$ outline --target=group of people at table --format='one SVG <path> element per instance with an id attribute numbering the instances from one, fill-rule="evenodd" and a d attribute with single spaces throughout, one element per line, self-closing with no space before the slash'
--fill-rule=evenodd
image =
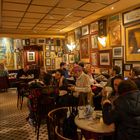
<path id="1" fill-rule="evenodd" d="M 113 66 L 112 71 L 110 78 L 106 77 L 102 75 L 96 76 L 92 71 L 91 66 L 84 67 L 83 63 L 75 64 L 69 73 L 66 67 L 66 63 L 62 62 L 60 65 L 60 69 L 55 70 L 54 74 L 47 72 L 45 72 L 44 69 L 40 69 L 40 73 L 38 83 L 41 83 L 42 87 L 42 94 L 44 93 L 55 98 L 58 106 L 64 106 L 67 104 L 75 104 L 80 106 L 89 104 L 97 109 L 94 102 L 95 96 L 100 96 L 100 103 L 102 111 L 103 122 L 108 125 L 114 123 L 115 125 L 115 135 L 114 139 L 119 140 L 140 140 L 140 83 L 140 67 L 133 67 L 131 73 L 131 77 L 124 78 L 120 73 L 120 66 Z M 21 77 L 29 74 L 27 69 L 23 74 L 22 72 L 17 76 Z M 38 80 L 34 80 L 29 83 L 30 85 Z M 100 88 L 98 95 L 94 93 Z M 34 119 L 33 117 L 28 119 Z"/>

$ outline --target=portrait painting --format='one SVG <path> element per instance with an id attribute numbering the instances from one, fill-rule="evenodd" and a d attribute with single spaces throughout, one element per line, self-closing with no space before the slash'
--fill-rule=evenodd
<path id="1" fill-rule="evenodd" d="M 92 65 L 96 67 L 98 66 L 98 58 L 99 60 L 98 56 L 98 52 L 92 52 L 91 55 L 91 65 Z"/>
<path id="2" fill-rule="evenodd" d="M 69 54 L 69 63 L 74 63 L 75 59 L 74 61 L 74 54 Z"/>
<path id="3" fill-rule="evenodd" d="M 98 32 L 98 22 L 93 22 L 95 23 L 91 23 L 90 26 L 90 34 L 97 34 Z"/>
<path id="4" fill-rule="evenodd" d="M 97 49 L 98 47 L 98 35 L 96 34 L 97 35 L 92 35 L 91 38 L 91 49 Z"/>
<path id="5" fill-rule="evenodd" d="M 80 39 L 81 35 L 81 28 L 77 28 L 76 30 L 75 28 L 75 40 L 76 40 Z"/>
<path id="6" fill-rule="evenodd" d="M 14 68 L 14 50 L 13 39 L 7 38 L 1 38 L 0 41 L 0 62 L 5 64 L 7 68 Z"/>
<path id="7" fill-rule="evenodd" d="M 121 45 L 121 28 L 120 24 L 116 24 L 114 25 L 115 24 L 109 26 L 109 35 L 110 41 L 110 45 L 113 46 Z"/>
<path id="8" fill-rule="evenodd" d="M 49 66 L 51 65 L 51 60 L 52 59 L 48 58 L 46 60 L 46 65 Z"/>
<path id="9" fill-rule="evenodd" d="M 128 27 L 126 29 L 126 61 L 140 61 L 140 26 L 139 24 L 134 26 Z"/>
<path id="10" fill-rule="evenodd" d="M 81 59 L 88 59 L 89 57 L 89 38 L 87 37 L 83 37 L 85 38 L 81 38 L 80 41 L 80 51 Z"/>

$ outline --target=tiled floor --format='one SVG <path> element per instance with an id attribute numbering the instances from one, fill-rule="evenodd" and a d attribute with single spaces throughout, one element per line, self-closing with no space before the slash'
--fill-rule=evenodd
<path id="1" fill-rule="evenodd" d="M 28 116 L 28 110 L 26 104 L 26 98 L 24 101 L 24 105 L 22 109 L 22 110 L 17 109 L 16 102 L 17 104 L 17 100 L 16 89 L 8 89 L 8 92 L 0 92 L 0 140 L 36 140 L 36 135 L 33 127 L 29 125 L 25 118 Z M 47 131 L 47 127 L 44 123 L 44 125 L 41 125 L 40 133 L 40 137 L 39 140 L 48 140 Z"/>

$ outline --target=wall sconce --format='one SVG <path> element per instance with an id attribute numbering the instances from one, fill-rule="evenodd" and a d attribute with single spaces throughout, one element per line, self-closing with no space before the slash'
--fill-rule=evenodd
<path id="1" fill-rule="evenodd" d="M 73 43 L 69 44 L 67 44 L 68 49 L 71 51 L 73 51 L 76 47 L 77 46 Z"/>
<path id="2" fill-rule="evenodd" d="M 106 42 L 107 38 L 105 37 L 98 37 L 99 43 L 104 47 L 106 47 Z"/>

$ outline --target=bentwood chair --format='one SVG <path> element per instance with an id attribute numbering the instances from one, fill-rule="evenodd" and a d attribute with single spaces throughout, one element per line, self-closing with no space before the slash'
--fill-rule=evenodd
<path id="1" fill-rule="evenodd" d="M 60 107 L 55 109 L 54 109 L 49 112 L 48 115 L 48 124 L 47 122 L 48 134 L 49 140 L 56 140 L 55 129 L 56 126 L 58 126 L 59 132 L 61 127 L 62 127 L 63 123 L 64 120 L 67 115 L 68 107 Z"/>
<path id="2" fill-rule="evenodd" d="M 58 128 L 58 126 L 56 126 L 55 129 L 56 140 L 73 140 L 68 138 L 67 138 L 63 136 L 60 132 Z"/>

